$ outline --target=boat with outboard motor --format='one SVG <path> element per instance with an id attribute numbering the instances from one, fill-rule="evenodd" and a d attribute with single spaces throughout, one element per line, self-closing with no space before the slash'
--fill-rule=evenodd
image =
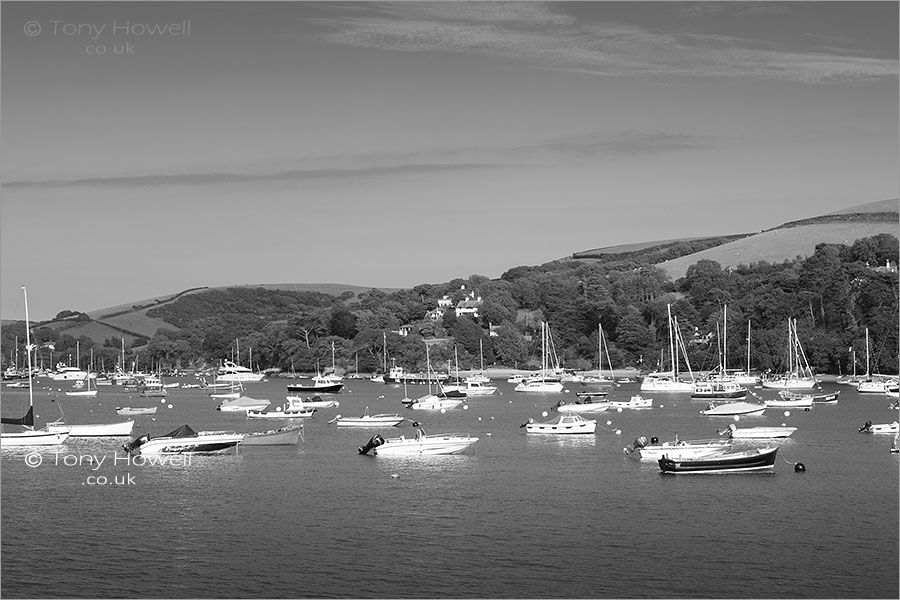
<path id="1" fill-rule="evenodd" d="M 871 433 L 875 434 L 888 433 L 896 433 L 900 432 L 900 424 L 896 421 L 890 423 L 878 424 L 874 424 L 868 419 L 863 426 L 859 428 L 859 433 Z"/>
<path id="2" fill-rule="evenodd" d="M 358 453 L 365 456 L 371 451 L 373 455 L 388 456 L 423 455 L 445 455 L 460 454 L 477 442 L 480 438 L 464 434 L 449 434 L 427 435 L 423 428 L 418 428 L 414 438 L 407 438 L 403 436 L 392 438 L 385 438 L 379 434 L 375 434 L 365 445 L 358 448 Z"/>
<path id="3" fill-rule="evenodd" d="M 127 416 L 150 415 L 156 414 L 158 407 L 116 407 L 116 412 L 118 415 Z"/>
<path id="4" fill-rule="evenodd" d="M 728 452 L 716 455 L 689 459 L 675 459 L 665 456 L 657 460 L 662 474 L 712 474 L 771 471 L 774 467 L 778 446 L 764 448 L 755 448 L 740 452 Z"/>
<path id="5" fill-rule="evenodd" d="M 657 437 L 651 437 L 649 443 L 645 436 L 638 436 L 631 445 L 625 447 L 623 451 L 627 455 L 636 457 L 643 461 L 655 462 L 664 457 L 679 460 L 683 460 L 716 455 L 727 452 L 732 446 L 730 440 L 721 438 L 694 440 L 678 440 L 676 435 L 675 442 L 666 442 L 660 443 Z"/>
<path id="6" fill-rule="evenodd" d="M 272 403 L 268 400 L 264 399 L 257 399 L 246 396 L 240 396 L 237 398 L 224 400 L 217 406 L 216 410 L 223 412 L 245 412 L 251 410 L 263 411 Z"/>
<path id="7" fill-rule="evenodd" d="M 225 431 L 196 431 L 186 424 L 163 436 L 155 437 L 145 434 L 127 443 L 123 444 L 122 448 L 127 454 L 138 455 L 177 454 L 220 454 L 232 448 L 236 448 L 244 439 L 244 434 Z"/>

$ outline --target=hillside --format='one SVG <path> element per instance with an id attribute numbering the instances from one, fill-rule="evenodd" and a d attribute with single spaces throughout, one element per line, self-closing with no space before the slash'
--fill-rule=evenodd
<path id="1" fill-rule="evenodd" d="M 819 243 L 851 244 L 857 239 L 884 233 L 897 236 L 898 220 L 896 212 L 892 221 L 870 222 L 861 219 L 835 222 L 826 222 L 813 219 L 806 223 L 795 222 L 695 253 L 657 264 L 662 269 L 674 280 L 684 276 L 689 266 L 702 259 L 714 260 L 724 267 L 735 267 L 740 264 L 749 264 L 762 261 L 778 263 L 801 256 L 810 256 Z M 842 215 L 854 215 L 859 213 L 842 213 Z"/>

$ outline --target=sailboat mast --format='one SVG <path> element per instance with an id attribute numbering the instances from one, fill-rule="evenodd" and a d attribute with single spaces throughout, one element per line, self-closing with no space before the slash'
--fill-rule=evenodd
<path id="1" fill-rule="evenodd" d="M 670 350 L 670 354 L 672 365 L 672 374 L 673 378 L 677 378 L 677 362 L 675 352 L 675 350 L 671 310 L 671 305 L 667 304 L 669 331 Z"/>
<path id="2" fill-rule="evenodd" d="M 27 299 L 27 291 L 25 286 L 22 286 L 24 298 L 25 311 L 26 333 L 27 364 L 28 370 L 29 394 L 29 400 L 30 410 L 33 411 L 33 384 L 32 369 L 30 333 L 30 324 Z"/>
<path id="3" fill-rule="evenodd" d="M 870 372 L 870 363 L 869 340 L 869 331 L 867 327 L 866 328 L 866 377 L 867 382 L 871 379 Z"/>
<path id="4" fill-rule="evenodd" d="M 723 308 L 723 347 L 722 370 L 722 374 L 724 377 L 727 373 L 727 304 Z"/>
<path id="5" fill-rule="evenodd" d="M 750 344 L 751 326 L 751 322 L 752 321 L 748 320 L 747 346 L 747 373 L 749 376 L 751 367 L 750 356 Z"/>

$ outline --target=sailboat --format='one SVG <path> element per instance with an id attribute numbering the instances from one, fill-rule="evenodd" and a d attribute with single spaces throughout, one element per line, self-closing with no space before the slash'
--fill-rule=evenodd
<path id="1" fill-rule="evenodd" d="M 490 379 L 484 375 L 483 346 L 483 340 L 481 339 L 479 340 L 480 348 L 480 371 L 477 373 L 473 373 L 466 377 L 465 380 L 467 382 L 473 382 L 483 384 L 490 384 Z"/>
<path id="2" fill-rule="evenodd" d="M 549 324 L 541 321 L 542 359 L 542 365 L 539 377 L 525 379 L 516 385 L 514 389 L 517 392 L 557 393 L 563 391 L 563 385 L 559 379 L 555 377 L 551 379 L 548 375 L 549 349 Z"/>
<path id="3" fill-rule="evenodd" d="M 677 327 L 677 318 L 673 319 L 671 312 L 671 305 L 667 305 L 669 334 L 669 352 L 671 360 L 671 371 L 651 373 L 644 377 L 641 384 L 640 390 L 658 392 L 692 392 L 694 388 L 693 377 L 688 361 L 687 365 L 692 381 L 681 381 L 679 377 L 676 349 L 676 341 L 681 342 L 680 332 Z M 683 343 L 681 347 L 683 352 Z M 687 357 L 684 352 L 686 361 Z"/>
<path id="4" fill-rule="evenodd" d="M 868 328 L 865 329 L 866 337 L 866 374 L 864 379 L 858 383 L 857 392 L 871 394 L 886 394 L 889 387 L 889 382 L 881 379 L 873 379 L 871 372 L 870 361 L 870 355 L 869 332 Z"/>
<path id="5" fill-rule="evenodd" d="M 798 337 L 796 319 L 788 318 L 787 370 L 784 374 L 772 379 L 765 380 L 762 384 L 764 388 L 773 389 L 810 389 L 818 387 L 818 382 L 813 375 Z"/>
<path id="6" fill-rule="evenodd" d="M 727 305 L 723 310 L 723 318 L 724 322 L 723 333 L 721 340 L 720 363 L 718 367 L 718 372 L 694 383 L 691 397 L 704 399 L 717 398 L 727 398 L 731 399 L 744 398 L 748 392 L 746 388 L 736 382 L 733 376 L 727 374 Z"/>
<path id="7" fill-rule="evenodd" d="M 432 393 L 432 382 L 430 376 L 432 372 L 430 361 L 430 352 L 426 342 L 426 360 L 429 377 L 428 382 L 429 389 L 428 394 L 422 396 L 416 399 L 407 406 L 415 410 L 442 410 L 455 408 L 463 402 L 463 398 L 453 397 L 448 397 L 442 392 L 438 395 Z M 435 381 L 440 391 L 441 383 L 435 373 Z"/>
<path id="8" fill-rule="evenodd" d="M 384 377 L 387 372 L 387 353 L 386 336 L 386 332 L 383 332 L 383 367 L 382 372 L 371 377 L 370 381 L 377 383 L 385 383 Z"/>
<path id="9" fill-rule="evenodd" d="M 748 319 L 747 334 L 746 365 L 746 370 L 740 370 L 733 373 L 734 381 L 741 385 L 759 385 L 761 382 L 761 376 L 751 373 L 751 346 L 750 342 L 751 328 L 751 323 Z"/>
<path id="10" fill-rule="evenodd" d="M 27 302 L 27 289 L 23 286 L 23 290 L 25 306 L 26 336 L 26 341 L 28 372 L 29 408 L 25 416 L 18 418 L 0 418 L 1 424 L 20 425 L 26 429 L 20 432 L 0 432 L 0 443 L 3 447 L 26 446 L 54 446 L 62 444 L 69 436 L 68 431 L 52 431 L 45 427 L 39 430 L 34 428 L 34 410 L 32 366 L 30 332 L 30 326 Z"/>

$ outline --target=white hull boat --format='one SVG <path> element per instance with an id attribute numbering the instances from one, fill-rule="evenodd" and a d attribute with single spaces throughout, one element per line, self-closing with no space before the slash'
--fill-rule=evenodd
<path id="1" fill-rule="evenodd" d="M 247 446 L 297 445 L 302 432 L 303 427 L 302 422 L 298 425 L 261 432 L 248 433 L 244 434 L 242 445 Z"/>
<path id="2" fill-rule="evenodd" d="M 764 404 L 768 407 L 774 407 L 772 408 L 782 407 L 805 408 L 812 408 L 813 404 L 813 397 L 810 395 L 806 395 L 798 398 L 782 397 L 775 399 L 764 400 Z"/>
<path id="3" fill-rule="evenodd" d="M 513 391 L 520 392 L 543 393 L 560 393 L 564 388 L 562 382 L 537 379 L 538 380 L 524 380 L 517 384 Z"/>
<path id="4" fill-rule="evenodd" d="M 339 427 L 392 427 L 399 426 L 406 418 L 398 414 L 382 414 L 368 415 L 368 409 L 363 416 L 357 417 L 344 417 L 338 415 L 328 423 L 335 423 Z"/>
<path id="5" fill-rule="evenodd" d="M 218 383 L 253 382 L 259 382 L 265 377 L 265 373 L 255 373 L 249 368 L 238 365 L 232 361 L 226 360 L 223 365 L 218 370 L 214 381 Z"/>
<path id="6" fill-rule="evenodd" d="M 700 410 L 700 414 L 706 416 L 727 416 L 760 415 L 766 410 L 767 406 L 764 404 L 759 404 L 743 402 L 718 403 L 710 402 L 706 410 Z"/>
<path id="7" fill-rule="evenodd" d="M 315 396 L 305 399 L 298 396 L 286 396 L 286 399 L 292 408 L 326 408 L 339 407 L 341 403 L 337 400 L 331 399 L 323 399 L 319 396 Z"/>
<path id="8" fill-rule="evenodd" d="M 578 414 L 564 414 L 548 422 L 536 422 L 529 418 L 529 422 L 523 425 L 527 433 L 565 435 L 594 434 L 597 424 L 596 420 L 585 419 Z"/>
<path id="9" fill-rule="evenodd" d="M 685 440 L 659 443 L 656 437 L 652 438 L 648 445 L 646 436 L 639 436 L 632 444 L 624 448 L 625 454 L 638 457 L 641 461 L 656 462 L 665 456 L 674 460 L 683 460 L 718 455 L 726 452 L 733 447 L 729 439 Z"/>
<path id="10" fill-rule="evenodd" d="M 561 414 L 589 414 L 605 412 L 610 408 L 610 402 L 603 400 L 595 400 L 591 398 L 587 398 L 573 404 L 569 404 L 562 400 L 554 408 Z"/>
<path id="11" fill-rule="evenodd" d="M 131 436 L 135 421 L 131 420 L 117 423 L 97 424 L 67 424 L 61 421 L 57 421 L 52 423 L 48 423 L 47 428 L 50 432 L 68 433 L 70 437 L 98 437 Z"/>
<path id="12" fill-rule="evenodd" d="M 648 375 L 643 378 L 639 391 L 660 392 L 670 392 L 677 393 L 686 392 L 691 393 L 694 388 L 694 383 L 678 380 L 671 376 L 656 376 Z"/>
<path id="13" fill-rule="evenodd" d="M 255 399 L 244 395 L 234 399 L 226 399 L 218 405 L 216 410 L 223 412 L 246 412 L 252 410 L 263 411 L 272 403 L 268 400 L 264 399 Z"/>
<path id="14" fill-rule="evenodd" d="M 726 434 L 733 439 L 773 439 L 786 438 L 792 435 L 796 431 L 796 427 L 781 426 L 763 427 L 755 427 L 737 428 L 734 424 L 730 424 L 728 428 L 720 432 Z"/>
<path id="15" fill-rule="evenodd" d="M 115 412 L 119 415 L 126 416 L 151 415 L 156 414 L 158 407 L 117 407 Z"/>
<path id="16" fill-rule="evenodd" d="M 443 398 L 432 394 L 428 394 L 412 401 L 408 407 L 414 410 L 446 410 L 458 407 L 464 400 L 457 398 Z"/>
<path id="17" fill-rule="evenodd" d="M 900 432 L 900 424 L 896 421 L 884 424 L 872 424 L 871 421 L 867 421 L 865 425 L 859 428 L 859 433 L 887 434 Z"/>
<path id="18" fill-rule="evenodd" d="M 653 405 L 653 399 L 649 398 L 644 398 L 638 394 L 626 401 L 622 400 L 608 400 L 609 408 L 616 409 L 620 408 L 625 409 L 650 409 Z"/>
<path id="19" fill-rule="evenodd" d="M 186 424 L 178 429 L 164 436 L 151 437 L 148 433 L 122 446 L 128 454 L 139 455 L 180 454 L 220 454 L 234 448 L 244 440 L 244 434 L 232 432 L 214 431 L 195 431 Z"/>
<path id="20" fill-rule="evenodd" d="M 418 429 L 414 438 L 407 439 L 404 435 L 397 438 L 384 438 L 378 434 L 374 436 L 363 446 L 358 448 L 359 454 L 366 455 L 371 451 L 373 455 L 384 456 L 450 455 L 459 454 L 465 451 L 477 442 L 479 438 L 464 434 L 449 434 L 427 435 L 423 429 Z"/>

